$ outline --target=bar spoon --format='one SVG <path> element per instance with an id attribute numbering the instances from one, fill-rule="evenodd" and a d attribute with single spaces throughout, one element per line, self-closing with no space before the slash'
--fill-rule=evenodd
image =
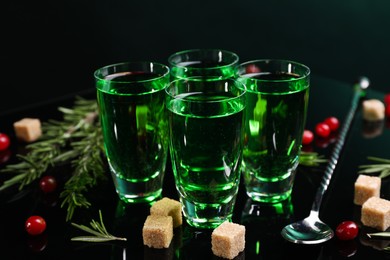
<path id="1" fill-rule="evenodd" d="M 332 151 L 329 161 L 325 170 L 323 178 L 315 196 L 309 216 L 302 220 L 286 225 L 281 232 L 282 237 L 291 242 L 299 244 L 317 244 L 330 240 L 334 235 L 334 231 L 319 218 L 319 212 L 323 196 L 324 196 L 329 184 L 347 135 L 361 97 L 365 95 L 365 89 L 367 89 L 370 83 L 367 77 L 361 77 L 355 85 L 354 83 L 354 92 L 351 106 L 340 132 L 339 137 Z"/>

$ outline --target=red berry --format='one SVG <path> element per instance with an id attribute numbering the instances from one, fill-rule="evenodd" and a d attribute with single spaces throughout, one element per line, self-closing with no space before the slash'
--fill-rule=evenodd
<path id="1" fill-rule="evenodd" d="M 386 94 L 384 98 L 384 101 L 385 105 L 390 105 L 390 93 L 388 94 Z"/>
<path id="2" fill-rule="evenodd" d="M 42 177 L 39 183 L 40 189 L 45 193 L 50 193 L 56 190 L 57 186 L 57 182 L 55 178 L 55 177 L 48 175 L 43 177 Z"/>
<path id="3" fill-rule="evenodd" d="M 339 122 L 338 118 L 332 116 L 327 118 L 324 120 L 324 124 L 325 122 L 329 127 L 331 131 L 334 131 L 338 129 L 339 127 Z"/>
<path id="4" fill-rule="evenodd" d="M 352 221 L 343 221 L 337 226 L 336 231 L 336 236 L 341 240 L 351 240 L 357 237 L 359 229 L 356 223 Z"/>
<path id="5" fill-rule="evenodd" d="M 304 130 L 303 134 L 302 143 L 303 145 L 307 145 L 311 143 L 313 141 L 314 137 L 314 135 L 312 131 L 308 130 Z"/>
<path id="6" fill-rule="evenodd" d="M 328 124 L 324 123 L 325 122 L 322 122 L 318 123 L 315 127 L 315 133 L 320 137 L 325 138 L 329 136 L 331 131 L 331 130 Z"/>
<path id="7" fill-rule="evenodd" d="M 44 232 L 46 228 L 46 221 L 41 216 L 33 215 L 35 216 L 31 216 L 26 220 L 25 224 L 25 228 L 28 234 L 33 235 L 38 235 Z"/>
<path id="8" fill-rule="evenodd" d="M 250 64 L 252 65 L 248 65 L 245 69 L 246 69 L 246 73 L 248 74 L 253 73 L 257 73 L 261 72 L 261 69 L 257 66 L 254 64 Z"/>
<path id="9" fill-rule="evenodd" d="M 9 136 L 3 133 L 0 133 L 0 151 L 6 150 L 9 146 L 10 144 L 10 140 Z"/>
<path id="10" fill-rule="evenodd" d="M 387 106 L 386 104 L 385 111 L 385 116 L 389 118 L 390 118 L 390 102 Z"/>

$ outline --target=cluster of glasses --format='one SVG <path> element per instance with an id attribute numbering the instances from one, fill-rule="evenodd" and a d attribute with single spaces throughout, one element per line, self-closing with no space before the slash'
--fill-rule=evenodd
<path id="1" fill-rule="evenodd" d="M 107 159 L 115 187 L 120 199 L 129 203 L 152 202 L 161 196 L 167 160 L 170 155 L 176 188 L 187 224 L 197 228 L 215 228 L 225 221 L 231 221 L 241 178 L 249 199 L 257 202 L 277 203 L 290 197 L 299 160 L 309 98 L 310 70 L 306 65 L 294 61 L 277 59 L 258 59 L 240 63 L 238 54 L 230 51 L 218 49 L 194 49 L 177 52 L 168 57 L 168 65 L 154 62 L 127 62 L 109 65 L 95 71 L 98 105 Z"/>

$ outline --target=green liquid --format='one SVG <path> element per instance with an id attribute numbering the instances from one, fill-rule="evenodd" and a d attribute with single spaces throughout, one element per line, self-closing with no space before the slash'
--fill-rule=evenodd
<path id="1" fill-rule="evenodd" d="M 131 87 L 113 83 L 107 85 L 102 81 L 103 86 L 98 86 L 97 97 L 99 104 L 101 122 L 107 158 L 116 188 L 121 199 L 130 202 L 152 201 L 161 194 L 168 149 L 168 128 L 165 101 L 164 88 L 159 83 L 147 85 L 141 84 Z M 153 75 L 140 73 L 114 76 L 110 75 L 110 79 L 119 82 L 143 80 L 150 79 Z"/>
<path id="2" fill-rule="evenodd" d="M 194 102 L 189 103 L 175 98 L 167 104 L 170 111 L 169 116 L 171 131 L 171 154 L 176 186 L 183 203 L 185 216 L 190 225 L 202 228 L 214 228 L 227 219 L 231 219 L 233 207 L 238 189 L 242 156 L 242 140 L 243 134 L 242 129 L 244 122 L 243 104 L 235 100 L 219 102 L 204 109 L 200 103 Z M 198 100 L 212 100 L 227 99 L 225 97 L 208 96 L 200 92 L 187 95 L 185 99 L 194 101 Z"/>
<path id="3" fill-rule="evenodd" d="M 246 144 L 244 150 L 243 166 L 245 183 L 248 195 L 254 199 L 267 202 L 275 202 L 286 198 L 290 195 L 296 167 L 298 166 L 303 132 L 305 124 L 309 92 L 308 84 L 299 80 L 294 80 L 289 83 L 284 83 L 278 86 L 279 83 L 268 82 L 263 84 L 252 80 L 247 80 L 247 104 L 246 113 L 247 119 L 245 127 L 245 135 Z M 254 74 L 253 78 L 257 80 L 287 80 L 296 79 L 296 75 L 288 74 Z"/>
<path id="4" fill-rule="evenodd" d="M 215 80 L 220 79 L 224 79 L 231 78 L 235 77 L 235 73 L 236 65 L 229 64 L 221 61 L 222 62 L 209 61 L 205 60 L 203 61 L 197 61 L 183 62 L 179 63 L 171 68 L 171 75 L 175 78 L 196 78 L 202 80 L 206 78 Z"/>

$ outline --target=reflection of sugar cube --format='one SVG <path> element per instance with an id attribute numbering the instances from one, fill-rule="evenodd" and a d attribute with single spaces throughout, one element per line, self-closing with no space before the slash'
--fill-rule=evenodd
<path id="1" fill-rule="evenodd" d="M 212 250 L 214 255 L 225 258 L 232 259 L 237 256 L 240 252 L 244 250 L 245 246 L 245 226 L 239 224 L 233 223 L 226 221 L 212 231 Z"/>
<path id="2" fill-rule="evenodd" d="M 361 214 L 361 220 L 364 225 L 370 227 L 375 228 L 381 231 L 385 231 L 390 225 L 390 201 L 388 200 L 377 197 L 371 197 L 362 205 Z"/>
<path id="3" fill-rule="evenodd" d="M 365 201 L 371 197 L 380 197 L 381 182 L 381 178 L 376 176 L 371 176 L 360 174 L 357 179 L 354 185 L 355 190 L 354 193 L 354 203 L 357 205 L 362 205 Z"/>
<path id="4" fill-rule="evenodd" d="M 25 118 L 18 121 L 13 124 L 16 136 L 18 139 L 27 142 L 33 142 L 37 140 L 42 134 L 41 127 L 41 123 L 39 119 L 31 118 Z"/>
<path id="5" fill-rule="evenodd" d="M 150 214 L 167 216 L 171 216 L 173 219 L 173 228 L 175 228 L 181 225 L 182 225 L 182 213 L 181 204 L 179 201 L 164 197 L 153 204 L 150 209 Z"/>
<path id="6" fill-rule="evenodd" d="M 169 248 L 169 246 L 173 237 L 173 221 L 171 216 L 149 215 L 146 219 L 143 228 L 142 232 L 143 236 L 143 244 L 153 248 Z"/>

